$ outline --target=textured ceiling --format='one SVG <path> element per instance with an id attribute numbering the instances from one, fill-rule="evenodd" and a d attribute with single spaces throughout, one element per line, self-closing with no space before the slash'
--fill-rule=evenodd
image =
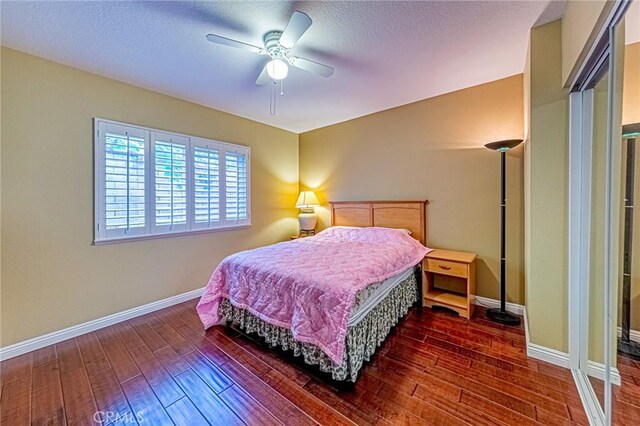
<path id="1" fill-rule="evenodd" d="M 520 73 L 524 65 L 529 29 L 535 24 L 560 18 L 563 2 L 550 5 L 548 1 L 500 1 L 346 2 L 68 2 L 3 2 L 1 6 L 1 39 L 2 45 L 105 76 L 296 132 L 302 132 L 415 101 Z M 269 116 L 269 88 L 253 84 L 267 58 L 207 42 L 204 35 L 212 33 L 258 45 L 267 31 L 283 29 L 294 10 L 304 11 L 313 19 L 313 24 L 293 49 L 293 54 L 335 66 L 335 75 L 326 79 L 292 68 L 285 82 L 285 96 L 279 97 L 276 117 Z"/>

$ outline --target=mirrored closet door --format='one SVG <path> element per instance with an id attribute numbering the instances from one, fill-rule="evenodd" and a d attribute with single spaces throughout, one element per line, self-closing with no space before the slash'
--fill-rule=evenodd
<path id="1" fill-rule="evenodd" d="M 622 272 L 617 284 L 618 295 L 614 302 L 617 313 L 613 318 L 615 322 L 616 338 L 613 343 L 612 366 L 612 374 L 614 385 L 612 395 L 612 420 L 617 423 L 632 424 L 640 424 L 640 206 L 635 206 L 640 185 L 640 160 L 637 144 L 640 140 L 640 122 L 623 124 L 620 140 L 622 151 L 622 178 L 624 210 L 621 221 L 621 252 Z"/>
<path id="2" fill-rule="evenodd" d="M 622 296 L 625 283 L 632 279 L 628 261 L 632 260 L 632 224 L 628 219 L 633 197 L 629 189 L 627 174 L 635 171 L 635 162 L 628 163 L 626 155 L 634 150 L 633 144 L 623 143 L 622 132 L 622 93 L 624 49 L 624 13 L 628 4 L 620 1 L 618 9 L 614 8 L 590 58 L 585 61 L 582 79 L 570 98 L 571 117 L 570 129 L 570 189 L 571 193 L 570 218 L 570 276 L 571 286 L 570 303 L 579 308 L 571 310 L 570 338 L 573 343 L 570 351 L 572 369 L 591 424 L 612 424 L 612 419 L 619 423 L 623 415 L 618 412 L 624 409 L 624 394 L 620 390 L 624 383 L 620 373 L 626 360 L 619 362 L 617 333 L 622 311 Z"/>
<path id="3" fill-rule="evenodd" d="M 621 117 L 622 126 L 613 138 L 621 149 L 621 191 L 622 213 L 620 221 L 620 256 L 621 269 L 616 289 L 616 297 L 612 300 L 611 319 L 615 333 L 612 344 L 612 375 L 611 418 L 614 423 L 623 424 L 640 424 L 640 206 L 636 208 L 640 185 L 640 158 L 637 144 L 640 139 L 640 74 L 637 69 L 640 62 L 640 44 L 624 45 L 622 32 L 618 29 L 616 39 L 616 55 L 621 56 L 620 49 L 624 49 L 625 67 L 618 70 L 623 82 L 622 91 L 623 103 Z M 630 31 L 640 23 L 640 5 L 636 5 L 634 12 L 629 12 L 625 25 Z"/>

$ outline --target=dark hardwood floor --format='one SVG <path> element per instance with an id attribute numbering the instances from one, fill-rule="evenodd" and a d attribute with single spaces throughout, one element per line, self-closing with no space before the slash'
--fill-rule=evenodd
<path id="1" fill-rule="evenodd" d="M 403 424 L 470 425 L 588 424 L 569 370 L 526 357 L 523 328 L 507 328 L 484 320 L 483 309 L 477 309 L 473 319 L 468 321 L 445 312 L 414 309 L 396 328 L 369 364 L 364 367 L 357 383 L 351 390 L 337 390 L 320 375 L 265 348 L 244 335 L 224 327 L 215 327 L 205 332 L 195 312 L 193 300 L 8 360 L 1 364 L 0 422 L 4 425 L 43 424 L 92 424 L 101 419 L 107 424 L 195 425 L 276 424 Z M 640 394 L 637 389 L 624 393 L 626 403 L 637 406 Z M 624 364 L 632 380 L 640 381 L 636 364 Z"/>
<path id="2" fill-rule="evenodd" d="M 617 359 L 617 367 L 620 373 L 621 379 L 621 385 L 612 385 L 612 409 L 613 413 L 612 422 L 619 425 L 640 425 L 640 360 L 636 360 L 624 355 L 618 354 Z M 603 381 L 592 377 L 588 377 L 596 394 L 601 406 L 604 406 L 604 385 Z"/>
<path id="3" fill-rule="evenodd" d="M 613 421 L 619 424 L 623 424 L 636 425 L 640 424 L 640 360 L 635 360 L 626 356 L 618 355 L 617 360 L 617 367 L 620 373 L 622 381 L 621 386 L 612 386 L 612 392 L 613 396 L 612 400 L 613 404 Z"/>

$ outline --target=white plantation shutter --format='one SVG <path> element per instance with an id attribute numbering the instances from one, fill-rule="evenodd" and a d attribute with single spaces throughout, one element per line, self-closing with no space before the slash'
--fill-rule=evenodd
<path id="1" fill-rule="evenodd" d="M 107 238 L 113 238 L 144 235 L 147 227 L 145 206 L 146 202 L 146 153 L 148 142 L 143 130 L 106 123 L 98 128 L 99 141 L 96 154 L 102 159 L 100 176 L 95 180 L 100 189 L 100 209 L 96 212 L 99 218 L 97 225 L 97 232 Z"/>
<path id="2" fill-rule="evenodd" d="M 151 140 L 153 141 L 154 169 L 153 177 L 154 181 L 154 209 L 153 220 L 155 232 L 172 232 L 183 231 L 187 229 L 188 184 L 187 180 L 188 170 L 188 138 L 163 133 L 151 132 Z"/>
<path id="3" fill-rule="evenodd" d="M 95 243 L 150 237 L 246 226 L 250 226 L 250 151 L 248 147 L 171 133 L 99 119 L 95 119 Z"/>
<path id="4" fill-rule="evenodd" d="M 248 152 L 237 150 L 225 150 L 225 218 L 227 223 L 234 223 L 241 224 L 248 220 L 249 209 L 248 204 Z"/>
<path id="5" fill-rule="evenodd" d="M 218 227 L 222 225 L 221 209 L 220 149 L 218 145 L 204 141 L 200 141 L 192 140 L 193 154 L 193 176 L 194 198 L 194 219 L 192 227 L 197 229 Z"/>

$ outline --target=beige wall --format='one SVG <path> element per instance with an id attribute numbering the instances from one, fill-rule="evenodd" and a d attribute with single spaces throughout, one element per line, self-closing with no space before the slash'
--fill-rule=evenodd
<path id="1" fill-rule="evenodd" d="M 562 20 L 562 68 L 561 72 L 563 85 L 567 84 L 570 77 L 574 75 L 576 63 L 586 56 L 588 48 L 595 38 L 594 28 L 607 12 L 613 5 L 613 1 L 599 0 L 570 0 L 566 2 L 564 14 Z"/>
<path id="2" fill-rule="evenodd" d="M 319 226 L 324 229 L 330 222 L 327 202 L 335 200 L 428 199 L 428 246 L 477 252 L 479 256 L 478 271 L 478 295 L 499 298 L 500 212 L 500 155 L 483 147 L 484 143 L 507 138 L 523 138 L 523 90 L 522 75 L 512 77 L 414 103 L 305 133 L 300 135 L 300 186 L 316 190 L 324 206 L 319 209 Z M 523 201 L 522 146 L 507 155 L 508 181 L 508 301 L 523 303 Z"/>
<path id="3" fill-rule="evenodd" d="M 529 130 L 525 163 L 527 167 L 527 221 L 525 225 L 527 230 L 526 251 L 526 303 L 531 343 L 537 344 L 563 351 L 568 351 L 567 286 L 567 166 L 568 162 L 567 139 L 567 93 L 562 87 L 562 60 L 561 21 L 556 21 L 531 30 L 527 78 L 530 82 Z"/>
<path id="4" fill-rule="evenodd" d="M 604 5 L 597 12 L 594 4 L 583 2 L 569 2 L 566 15 L 563 19 L 531 30 L 528 64 L 524 81 L 529 80 L 529 130 L 527 148 L 525 152 L 525 197 L 527 201 L 525 215 L 525 262 L 526 302 L 531 343 L 562 351 L 568 351 L 568 278 L 567 274 L 568 246 L 568 213 L 568 90 L 563 88 L 569 63 L 572 68 L 582 49 L 576 39 L 588 44 L 588 37 L 580 35 L 590 34 Z M 620 93 L 616 99 L 621 100 Z M 575 19 L 583 15 L 583 19 Z M 594 337 L 594 341 L 602 338 Z"/>
<path id="5" fill-rule="evenodd" d="M 640 42 L 625 46 L 624 71 L 624 78 L 623 109 L 622 113 L 623 115 L 622 124 L 640 123 Z"/>
<path id="6" fill-rule="evenodd" d="M 1 342 L 3 346 L 204 286 L 212 270 L 223 257 L 237 251 L 275 242 L 297 232 L 295 202 L 298 189 L 298 135 L 224 113 L 3 48 L 1 52 L 2 119 L 1 138 L 2 228 L 1 242 L 2 270 Z M 92 120 L 95 116 L 251 146 L 252 198 L 252 225 L 249 229 L 92 247 L 93 213 Z"/>

